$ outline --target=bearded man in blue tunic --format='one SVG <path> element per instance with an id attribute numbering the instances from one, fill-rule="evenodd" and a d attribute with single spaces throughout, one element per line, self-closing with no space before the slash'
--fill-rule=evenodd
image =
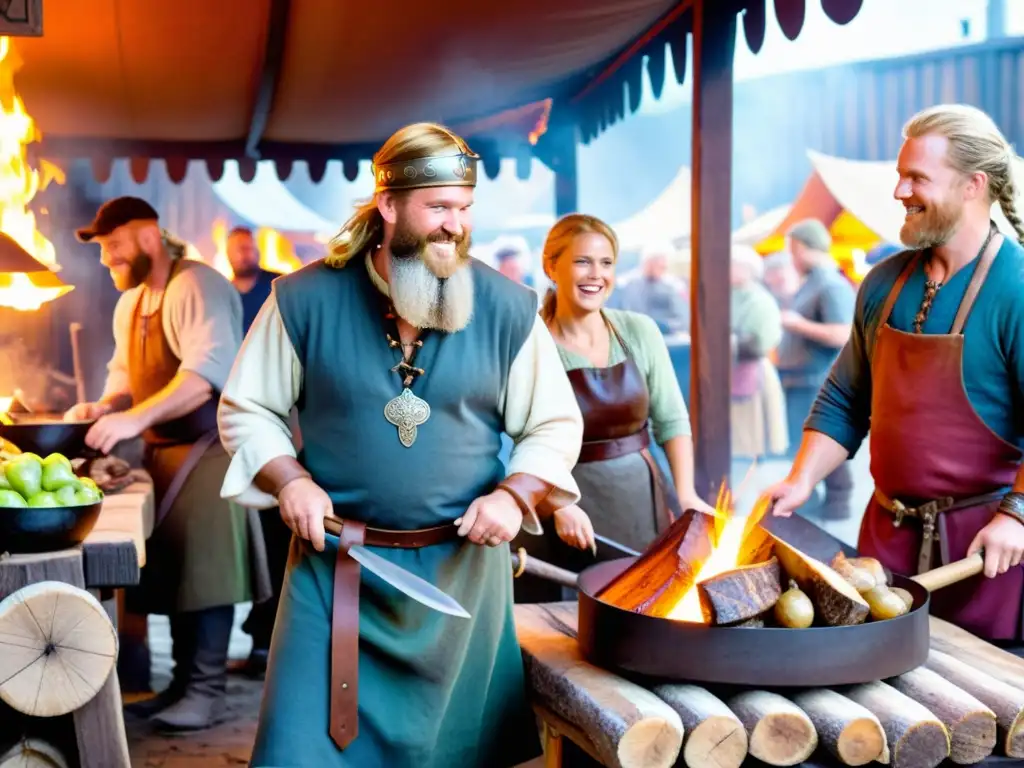
<path id="1" fill-rule="evenodd" d="M 413 124 L 396 132 L 374 156 L 375 194 L 345 225 L 326 258 L 274 281 L 273 290 L 249 332 L 221 398 L 219 416 L 222 441 L 233 458 L 222 489 L 223 496 L 257 509 L 278 506 L 294 537 L 273 640 L 252 765 L 257 766 L 344 766 L 404 768 L 515 766 L 540 754 L 514 626 L 509 542 L 521 529 L 539 534 L 540 520 L 580 497 L 571 473 L 582 441 L 582 418 L 552 339 L 538 315 L 537 295 L 469 256 L 472 206 L 479 159 L 459 136 L 436 124 Z M 355 554 L 369 551 L 435 586 L 459 603 L 471 618 L 448 615 L 413 599 L 356 561 Z M 292 407 L 296 408 L 304 446 L 296 456 L 287 422 Z M 499 458 L 502 432 L 515 442 L 507 470 Z"/>

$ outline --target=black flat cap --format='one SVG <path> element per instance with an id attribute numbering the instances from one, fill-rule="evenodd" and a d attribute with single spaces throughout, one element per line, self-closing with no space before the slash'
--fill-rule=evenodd
<path id="1" fill-rule="evenodd" d="M 155 209 L 147 202 L 137 197 L 125 196 L 112 199 L 104 203 L 99 209 L 93 221 L 89 226 L 76 230 L 76 237 L 81 242 L 91 242 L 95 237 L 108 235 L 118 228 L 134 221 L 158 220 L 158 215 Z"/>

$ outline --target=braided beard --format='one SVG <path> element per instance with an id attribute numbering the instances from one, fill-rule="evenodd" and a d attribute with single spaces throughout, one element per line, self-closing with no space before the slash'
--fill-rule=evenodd
<path id="1" fill-rule="evenodd" d="M 390 245 L 389 289 L 391 300 L 398 315 L 414 327 L 452 333 L 464 329 L 471 319 L 473 308 L 473 279 L 469 264 L 469 238 L 453 236 L 445 232 L 434 233 L 427 238 L 418 238 L 405 231 L 397 230 Z M 437 262 L 431 250 L 432 243 L 455 242 L 455 264 L 443 264 Z"/>

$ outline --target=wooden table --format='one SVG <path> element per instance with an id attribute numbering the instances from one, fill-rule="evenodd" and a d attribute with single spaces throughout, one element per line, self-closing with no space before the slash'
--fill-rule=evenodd
<path id="1" fill-rule="evenodd" d="M 751 756 L 754 740 L 748 720 L 741 721 L 729 707 L 736 708 L 736 694 L 745 692 L 688 687 L 681 695 L 708 694 L 723 710 L 705 709 L 716 714 L 714 727 L 696 721 L 675 696 L 684 686 L 662 686 L 656 681 L 635 681 L 588 663 L 582 658 L 576 638 L 577 605 L 572 602 L 515 606 L 515 619 L 533 704 L 540 724 L 547 768 L 561 767 L 564 741 L 571 741 L 597 764 L 611 768 L 666 768 L 673 766 L 747 766 L 764 765 Z M 1014 732 L 1013 748 L 1024 751 L 1024 729 L 1015 719 L 1024 721 L 1024 661 L 945 622 L 931 618 L 931 667 L 933 660 L 953 664 L 970 679 L 970 684 L 924 669 L 886 682 L 889 688 L 896 687 L 908 707 L 922 705 L 936 713 L 933 690 L 916 693 L 904 680 L 916 674 L 935 686 L 934 677 L 944 677 L 939 683 L 969 685 L 1000 718 L 995 747 L 988 756 L 963 722 L 950 727 L 950 748 L 975 755 L 963 763 L 988 766 L 1024 765 L 1024 759 L 1005 757 L 1008 727 Z M 878 716 L 879 739 L 891 750 L 896 743 L 901 751 L 900 758 L 889 763 L 908 768 L 934 768 L 936 760 L 916 755 L 906 741 L 897 741 L 884 717 Z M 826 749 L 827 736 L 819 719 L 807 720 L 817 749 L 797 764 L 829 768 L 843 764 Z M 994 732 L 989 712 L 979 724 L 991 740 Z M 856 687 L 840 689 L 841 699 L 859 700 Z M 788 694 L 779 706 L 805 700 Z M 863 714 L 874 716 L 875 704 L 871 704 Z M 935 722 L 932 727 L 941 734 L 944 724 Z"/>
<path id="2" fill-rule="evenodd" d="M 139 583 L 140 567 L 145 563 L 145 542 L 152 530 L 154 510 L 152 483 L 146 473 L 136 470 L 136 482 L 120 492 L 106 496 L 96 525 L 83 544 L 70 550 L 36 554 L 0 554 L 0 600 L 30 584 L 45 581 L 59 581 L 87 590 L 99 599 L 116 627 L 117 613 L 114 590 Z M 54 744 L 67 750 L 77 751 L 80 768 L 131 768 L 123 719 L 120 689 L 115 668 L 98 695 L 66 718 L 41 719 L 24 717 L 0 703 L 0 741 L 14 741 L 26 733 L 44 733 Z"/>

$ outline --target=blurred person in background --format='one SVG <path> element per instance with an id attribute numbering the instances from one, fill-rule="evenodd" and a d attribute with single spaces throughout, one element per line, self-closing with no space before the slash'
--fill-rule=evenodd
<path id="1" fill-rule="evenodd" d="M 800 287 L 782 314 L 784 334 L 776 356 L 779 373 L 786 396 L 789 443 L 794 454 L 800 444 L 805 420 L 840 351 L 849 338 L 855 311 L 855 289 L 840 270 L 830 251 L 832 243 L 830 233 L 823 223 L 814 219 L 807 219 L 794 225 L 787 233 L 788 249 L 792 256 L 793 264 L 802 279 Z M 837 520 L 849 517 L 853 485 L 852 472 L 848 463 L 844 462 L 824 479 L 825 495 L 817 509 L 801 510 L 806 513 L 815 513 L 826 519 Z"/>
<path id="2" fill-rule="evenodd" d="M 687 283 L 668 273 L 669 262 L 675 254 L 675 248 L 668 242 L 647 245 L 641 253 L 641 275 L 621 287 L 614 306 L 623 310 L 640 313 L 652 318 L 664 334 L 688 333 L 690 325 L 689 303 L 686 296 Z"/>
<path id="3" fill-rule="evenodd" d="M 732 454 L 734 459 L 753 459 L 785 453 L 788 445 L 786 430 L 784 395 L 770 355 L 780 342 L 783 333 L 780 309 L 775 299 L 762 282 L 764 266 L 762 257 L 750 246 L 735 244 L 732 249 L 730 274 L 732 287 L 730 300 L 731 330 L 735 350 L 731 373 L 731 400 Z"/>
<path id="4" fill-rule="evenodd" d="M 763 260 L 764 266 L 763 284 L 775 298 L 781 308 L 787 308 L 800 286 L 801 278 L 794 265 L 792 255 L 785 250 L 765 256 Z"/>
<path id="5" fill-rule="evenodd" d="M 243 310 L 243 335 L 247 332 L 260 309 L 270 294 L 272 281 L 281 274 L 266 270 L 260 267 L 260 254 L 252 231 L 244 227 L 235 227 L 229 232 L 227 240 L 227 255 L 233 274 L 232 282 L 240 294 Z"/>
<path id="6" fill-rule="evenodd" d="M 579 503 L 554 513 L 555 531 L 542 537 L 520 536 L 512 546 L 522 546 L 537 557 L 576 571 L 595 561 L 589 550 L 595 546 L 594 532 L 633 549 L 642 550 L 673 521 L 665 496 L 675 492 L 682 509 L 712 510 L 694 489 L 693 448 L 689 416 L 663 337 L 652 318 L 638 312 L 604 308 L 614 287 L 618 247 L 615 233 L 606 223 L 592 216 L 573 214 L 561 218 L 548 234 L 544 248 L 544 271 L 555 286 L 545 296 L 540 314 L 554 338 L 584 419 L 583 445 L 573 473 L 582 495 Z M 524 575 L 515 581 L 518 603 L 563 599 L 559 586 Z M 662 474 L 650 451 L 651 431 L 655 442 L 664 449 L 672 475 L 671 481 Z M 621 557 L 621 553 L 596 544 L 598 559 Z"/>

